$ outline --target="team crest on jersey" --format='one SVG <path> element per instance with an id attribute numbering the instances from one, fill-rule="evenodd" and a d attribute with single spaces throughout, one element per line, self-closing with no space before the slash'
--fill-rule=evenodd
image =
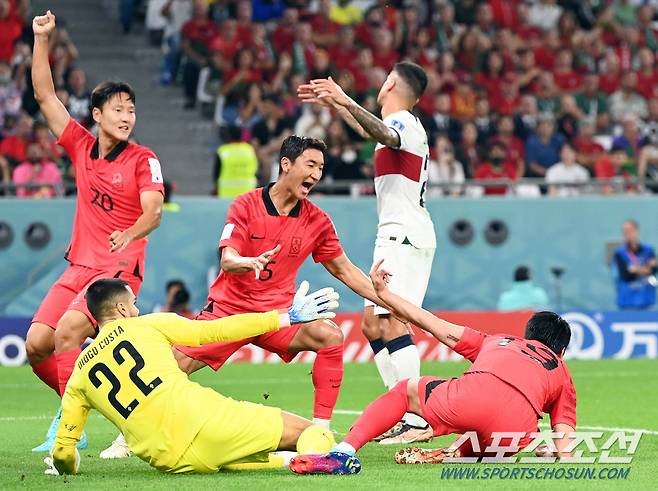
<path id="1" fill-rule="evenodd" d="M 121 173 L 117 173 L 113 174 L 111 183 L 113 188 L 120 191 L 123 190 L 123 178 Z"/>
<path id="2" fill-rule="evenodd" d="M 289 256 L 293 256 L 291 257 L 297 256 L 300 254 L 302 245 L 302 238 L 300 237 L 293 237 L 291 241 L 291 244 L 289 252 Z"/>

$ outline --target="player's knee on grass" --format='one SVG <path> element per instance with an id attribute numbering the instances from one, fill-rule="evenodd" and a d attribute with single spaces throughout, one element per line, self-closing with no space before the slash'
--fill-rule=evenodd
<path id="1" fill-rule="evenodd" d="M 41 323 L 32 323 L 28 331 L 26 339 L 26 352 L 30 365 L 37 365 L 53 354 L 55 346 L 54 335 L 54 330 L 48 325 Z"/>
<path id="2" fill-rule="evenodd" d="M 92 323 L 84 313 L 73 310 L 68 310 L 58 322 L 55 334 L 55 348 L 56 352 L 61 353 L 80 347 L 87 337 L 95 337 L 95 331 Z"/>

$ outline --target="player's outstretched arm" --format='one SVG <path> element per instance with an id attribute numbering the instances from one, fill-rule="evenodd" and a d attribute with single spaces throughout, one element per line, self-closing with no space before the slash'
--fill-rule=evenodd
<path id="1" fill-rule="evenodd" d="M 351 262 L 344 253 L 337 257 L 322 263 L 326 270 L 360 296 L 369 300 L 382 307 L 388 309 L 387 305 L 376 293 L 371 282 L 365 274 Z"/>
<path id="2" fill-rule="evenodd" d="M 319 99 L 328 99 L 333 101 L 339 106 L 343 107 L 345 111 L 351 115 L 372 139 L 386 146 L 394 148 L 398 148 L 401 143 L 399 134 L 394 130 L 386 125 L 383 121 L 362 107 L 346 94 L 338 84 L 330 77 L 327 79 L 320 79 L 312 80 L 313 90 Z"/>
<path id="3" fill-rule="evenodd" d="M 563 458 L 566 457 L 572 457 L 573 453 L 568 447 L 574 441 L 573 436 L 575 430 L 572 426 L 562 423 L 558 423 L 553 426 L 553 432 L 563 434 L 562 438 L 555 438 L 554 440 L 555 446 L 557 450 L 557 457 Z"/>
<path id="4" fill-rule="evenodd" d="M 77 450 L 76 446 L 80 439 L 90 411 L 90 407 L 86 399 L 75 390 L 76 380 L 76 375 L 75 371 L 62 398 L 62 413 L 61 420 L 54 444 L 51 462 L 44 461 L 50 468 L 46 470 L 46 474 L 56 475 L 67 474 L 78 474 L 80 465 L 80 456 Z"/>
<path id="5" fill-rule="evenodd" d="M 66 108 L 56 96 L 49 60 L 49 36 L 55 27 L 55 17 L 49 9 L 44 16 L 37 16 L 33 19 L 34 43 L 32 67 L 32 80 L 35 97 L 50 129 L 56 137 L 59 137 L 66 127 L 70 120 L 70 116 Z"/>
<path id="6" fill-rule="evenodd" d="M 391 274 L 385 270 L 380 268 L 384 260 L 380 260 L 373 268 L 370 274 L 371 281 L 375 290 L 378 295 L 385 303 L 389 305 L 388 309 L 397 317 L 404 319 L 410 322 L 431 334 L 442 343 L 452 348 L 459 342 L 464 331 L 464 327 L 449 322 L 439 318 L 427 311 L 412 304 L 389 290 L 387 284 Z"/>

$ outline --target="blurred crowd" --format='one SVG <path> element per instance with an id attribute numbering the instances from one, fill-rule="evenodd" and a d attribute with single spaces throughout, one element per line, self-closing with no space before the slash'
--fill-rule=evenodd
<path id="1" fill-rule="evenodd" d="M 323 182 L 330 183 L 371 180 L 374 144 L 363 140 L 327 108 L 299 103 L 296 87 L 310 79 L 332 76 L 349 95 L 375 114 L 377 91 L 397 60 L 414 60 L 428 71 L 429 85 L 416 110 L 427 130 L 431 149 L 430 185 L 428 195 L 543 194 L 569 196 L 587 192 L 620 193 L 653 192 L 658 190 L 658 104 L 656 56 L 658 49 L 658 1 L 650 0 L 120 0 L 120 19 L 125 31 L 131 30 L 137 12 L 142 12 L 151 39 L 164 49 L 159 83 L 181 85 L 186 107 L 216 121 L 224 143 L 240 141 L 252 147 L 257 160 L 256 179 L 262 184 L 276 177 L 279 144 L 291 133 L 324 139 L 328 146 Z M 15 185 L 41 181 L 49 185 L 18 187 L 14 194 L 41 197 L 62 194 L 61 184 L 72 178 L 69 162 L 40 120 L 30 83 L 31 27 L 28 0 L 0 0 L 0 180 Z M 51 60 L 57 92 L 77 121 L 90 125 L 89 93 L 85 73 L 75 65 L 78 53 L 61 19 L 51 44 Z M 496 182 L 486 187 L 472 185 L 471 179 Z M 221 162 L 214 162 L 215 177 L 221 179 Z M 540 185 L 527 181 L 520 178 L 542 179 Z M 372 192 L 372 186 L 364 186 L 359 192 Z M 511 188 L 501 181 L 520 183 Z"/>
<path id="2" fill-rule="evenodd" d="M 259 180 L 266 183 L 276 171 L 275 158 L 280 141 L 292 132 L 325 139 L 329 147 L 324 181 L 371 178 L 372 143 L 364 142 L 326 108 L 300 105 L 295 88 L 306 80 L 331 76 L 364 107 L 376 112 L 376 93 L 395 62 L 406 59 L 419 63 L 429 74 L 429 88 L 416 109 L 428 132 L 432 155 L 431 182 L 445 184 L 436 194 L 479 194 L 482 188 L 464 186 L 464 180 L 543 178 L 547 186 L 515 186 L 516 193 L 572 195 L 587 191 L 586 183 L 593 179 L 611 182 L 595 189 L 604 192 L 633 192 L 654 187 L 638 181 L 658 175 L 658 102 L 656 60 L 658 40 L 656 1 L 640 0 L 381 0 L 361 1 L 339 0 L 238 0 L 234 1 L 174 0 L 150 0 L 146 25 L 161 36 L 165 53 L 160 80 L 164 84 L 181 83 L 188 109 L 199 107 L 221 127 L 239 127 L 242 140 L 252 145 L 259 159 Z M 487 187 L 486 194 L 509 193 L 505 185 Z"/>
<path id="3" fill-rule="evenodd" d="M 33 40 L 31 25 L 32 14 L 29 0 L 0 0 L 0 195 L 12 195 L 23 198 L 47 198 L 64 195 L 66 184 L 74 179 L 69 159 L 63 149 L 55 143 L 55 139 L 44 122 L 33 94 L 30 71 Z M 84 71 L 77 67 L 78 51 L 67 30 L 64 19 L 58 19 L 57 31 L 51 36 L 50 59 L 57 94 L 74 118 L 86 126 L 90 126 L 90 95 Z"/>

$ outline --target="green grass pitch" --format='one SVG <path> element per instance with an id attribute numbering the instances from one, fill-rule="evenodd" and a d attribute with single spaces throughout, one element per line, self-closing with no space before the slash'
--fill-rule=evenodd
<path id="1" fill-rule="evenodd" d="M 255 472 L 223 472 L 213 475 L 172 476 L 159 473 L 135 457 L 118 461 L 102 461 L 97 455 L 116 435 L 116 429 L 97 413 L 92 413 L 87 428 L 90 447 L 82 452 L 82 476 L 58 478 L 43 475 L 43 454 L 34 454 L 29 450 L 40 442 L 58 403 L 56 397 L 38 381 L 27 367 L 0 368 L 0 489 L 174 489 L 274 489 L 278 490 L 297 489 L 412 489 L 418 491 L 428 489 L 655 489 L 658 481 L 658 412 L 658 360 L 594 361 L 569 362 L 578 394 L 578 419 L 580 425 L 611 428 L 641 428 L 655 432 L 643 436 L 626 480 L 500 480 L 441 479 L 441 465 L 423 466 L 398 466 L 391 460 L 395 449 L 370 443 L 359 453 L 363 466 L 362 472 L 355 476 L 297 476 L 285 469 Z M 307 417 L 311 416 L 312 403 L 311 364 L 293 365 L 227 365 L 217 374 L 207 369 L 195 375 L 194 379 L 232 397 L 274 405 Z M 346 366 L 345 379 L 334 420 L 339 440 L 355 419 L 356 413 L 381 392 L 382 386 L 373 364 L 351 364 Z M 465 363 L 424 363 L 422 373 L 456 377 L 465 367 Z M 445 446 L 451 437 L 444 437 L 429 443 L 431 447 Z"/>

